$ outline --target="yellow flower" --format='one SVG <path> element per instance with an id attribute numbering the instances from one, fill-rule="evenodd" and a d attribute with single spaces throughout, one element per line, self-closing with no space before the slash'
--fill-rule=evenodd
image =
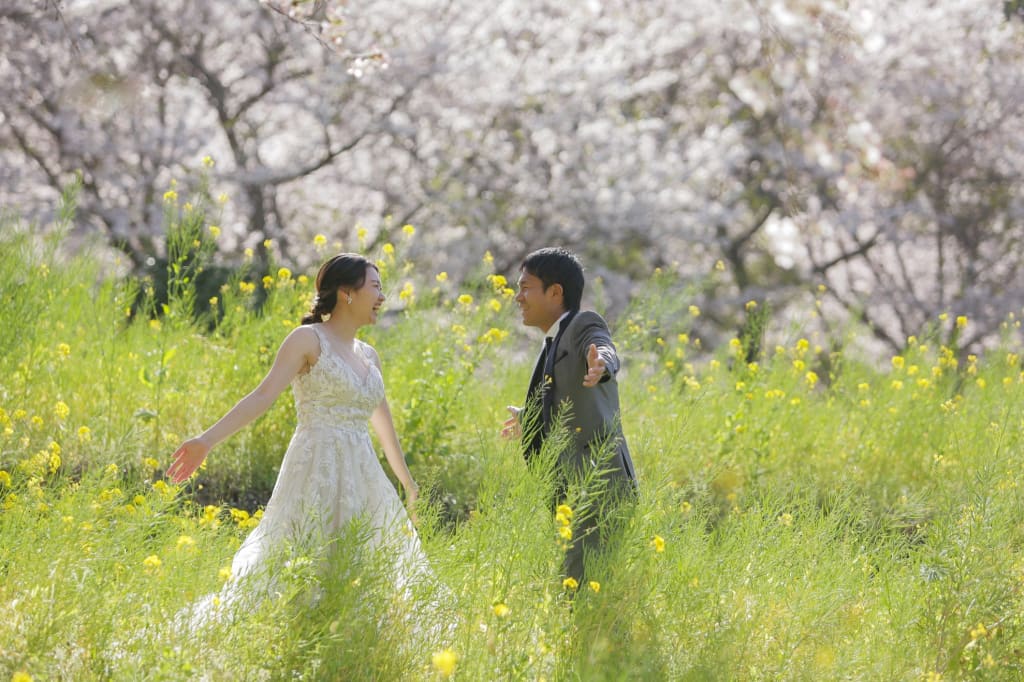
<path id="1" fill-rule="evenodd" d="M 322 234 L 316 234 L 313 240 L 314 245 L 318 248 L 321 248 L 325 246 L 327 242 L 326 236 Z"/>
<path id="2" fill-rule="evenodd" d="M 758 304 L 756 300 L 749 300 L 745 305 L 745 309 L 748 311 L 752 311 L 756 309 Z"/>
<path id="3" fill-rule="evenodd" d="M 11 678 L 11 682 L 33 682 L 33 677 L 28 673 L 24 671 L 18 671 L 13 674 Z"/>
<path id="4" fill-rule="evenodd" d="M 508 606 L 500 601 L 493 606 L 493 611 L 496 616 L 500 618 L 507 616 L 510 610 Z"/>
<path id="5" fill-rule="evenodd" d="M 413 282 L 406 282 L 403 287 L 399 295 L 400 300 L 405 301 L 411 301 L 414 297 L 415 292 Z"/>
<path id="6" fill-rule="evenodd" d="M 964 329 L 968 324 L 968 317 L 960 315 L 956 318 L 955 322 L 957 329 Z"/>
<path id="7" fill-rule="evenodd" d="M 212 238 L 216 239 L 220 236 L 221 232 L 221 228 L 216 225 L 209 225 L 208 230 Z"/>
<path id="8" fill-rule="evenodd" d="M 143 560 L 143 565 L 147 572 L 151 572 L 155 571 L 161 567 L 162 563 L 160 558 L 156 555 L 150 555 Z"/>
<path id="9" fill-rule="evenodd" d="M 176 201 L 178 197 L 177 192 L 173 190 L 169 190 L 163 194 L 163 198 L 164 202 L 170 203 Z"/>
<path id="10" fill-rule="evenodd" d="M 484 263 L 488 265 L 493 265 L 493 256 L 489 250 L 484 253 L 483 259 Z"/>
<path id="11" fill-rule="evenodd" d="M 387 256 L 393 256 L 395 252 L 394 246 L 390 243 L 385 243 L 382 248 L 383 253 Z"/>
<path id="12" fill-rule="evenodd" d="M 787 527 L 792 526 L 793 520 L 793 516 L 789 513 L 782 513 L 778 518 L 778 522 L 782 525 Z"/>
<path id="13" fill-rule="evenodd" d="M 365 241 L 368 233 L 367 229 L 361 225 L 357 225 L 356 230 L 357 238 L 361 244 Z"/>
<path id="14" fill-rule="evenodd" d="M 292 274 L 290 270 L 286 267 L 282 267 L 278 269 L 277 275 L 278 279 L 284 281 L 290 280 Z"/>
<path id="15" fill-rule="evenodd" d="M 655 551 L 659 553 L 663 552 L 665 547 L 665 543 L 663 539 L 660 535 L 655 535 L 651 541 L 650 545 L 654 548 Z"/>
<path id="16" fill-rule="evenodd" d="M 6 487 L 10 487 L 12 483 L 12 479 L 9 473 L 5 470 L 0 470 L 0 485 Z"/>
<path id="17" fill-rule="evenodd" d="M 436 671 L 446 678 L 451 676 L 454 672 L 458 659 L 458 655 L 450 649 L 446 649 L 432 654 L 432 662 Z"/>
<path id="18" fill-rule="evenodd" d="M 896 369 L 903 369 L 905 362 L 905 358 L 899 355 L 891 357 L 891 362 L 892 366 Z"/>
<path id="19" fill-rule="evenodd" d="M 225 566 L 220 568 L 218 572 L 218 576 L 220 580 L 225 582 L 231 579 L 232 575 L 232 571 L 230 566 Z"/>
<path id="20" fill-rule="evenodd" d="M 62 461 L 60 455 L 56 453 L 51 453 L 49 460 L 49 470 L 51 474 L 55 473 L 60 468 Z"/>
<path id="21" fill-rule="evenodd" d="M 202 164 L 208 168 L 212 168 L 215 164 L 214 159 L 209 155 L 205 155 L 202 159 Z"/>
<path id="22" fill-rule="evenodd" d="M 473 302 L 473 297 L 468 294 L 461 294 L 457 299 L 460 304 L 467 306 L 471 305 Z"/>
<path id="23" fill-rule="evenodd" d="M 410 224 L 406 224 L 401 227 L 403 232 L 406 236 L 411 237 L 415 234 L 415 227 Z"/>
<path id="24" fill-rule="evenodd" d="M 717 260 L 713 268 L 717 271 L 725 271 L 726 267 L 723 261 L 721 260 Z"/>
<path id="25" fill-rule="evenodd" d="M 448 274 L 445 270 L 435 276 L 436 281 L 440 283 L 446 282 L 448 278 Z"/>
<path id="26" fill-rule="evenodd" d="M 58 354 L 62 357 L 67 357 L 71 352 L 70 346 L 66 343 L 59 343 L 57 347 Z"/>
<path id="27" fill-rule="evenodd" d="M 556 509 L 556 514 L 560 514 L 568 519 L 572 519 L 574 513 L 571 507 L 565 504 L 560 504 Z"/>
<path id="28" fill-rule="evenodd" d="M 592 591 L 596 593 L 600 591 L 601 587 L 600 583 L 596 581 L 590 581 L 589 586 Z"/>
<path id="29" fill-rule="evenodd" d="M 694 305 L 690 305 L 688 309 L 689 313 L 692 317 L 696 317 L 700 316 L 701 312 L 698 306 Z"/>
<path id="30" fill-rule="evenodd" d="M 217 198 L 218 203 L 222 204 L 222 205 L 226 204 L 229 200 L 229 196 L 225 193 L 220 193 Z"/>
<path id="31" fill-rule="evenodd" d="M 182 535 L 177 538 L 176 545 L 177 549 L 189 549 L 195 546 L 195 540 L 191 537 L 186 535 Z"/>
<path id="32" fill-rule="evenodd" d="M 813 371 L 808 371 L 805 376 L 805 379 L 808 386 L 812 388 L 816 385 L 819 379 L 818 375 Z"/>
<path id="33" fill-rule="evenodd" d="M 564 579 L 562 585 L 567 589 L 571 591 L 577 590 L 578 586 L 578 581 L 574 578 L 570 576 Z"/>
<path id="34" fill-rule="evenodd" d="M 572 539 L 572 530 L 570 526 L 564 525 L 558 528 L 558 532 L 562 539 L 567 541 Z"/>
<path id="35" fill-rule="evenodd" d="M 500 301 L 493 298 L 488 301 L 488 306 L 494 313 L 500 312 L 502 305 Z"/>

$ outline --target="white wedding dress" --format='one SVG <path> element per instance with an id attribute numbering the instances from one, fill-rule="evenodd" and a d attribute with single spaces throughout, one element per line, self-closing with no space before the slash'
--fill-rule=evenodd
<path id="1" fill-rule="evenodd" d="M 396 491 L 384 471 L 372 445 L 368 427 L 368 418 L 385 397 L 383 379 L 371 358 L 368 344 L 355 341 L 368 369 L 356 369 L 333 351 L 320 326 L 313 324 L 322 348 L 317 362 L 307 373 L 297 376 L 292 383 L 298 423 L 283 459 L 278 478 L 259 525 L 248 535 L 232 560 L 231 578 L 221 591 L 198 602 L 187 619 L 194 626 L 209 621 L 215 612 L 236 602 L 248 604 L 274 591 L 274 573 L 290 558 L 322 552 L 357 517 L 371 532 L 366 544 L 393 553 L 386 562 L 393 567 L 395 588 L 406 589 L 412 580 L 429 574 L 418 536 Z"/>

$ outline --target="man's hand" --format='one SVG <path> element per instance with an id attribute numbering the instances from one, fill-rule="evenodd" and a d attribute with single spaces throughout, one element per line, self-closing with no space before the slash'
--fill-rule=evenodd
<path id="1" fill-rule="evenodd" d="M 514 406 L 507 406 L 507 410 L 513 415 L 503 423 L 503 427 L 501 432 L 501 436 L 506 439 L 512 439 L 521 437 L 522 430 L 519 418 L 522 408 Z"/>
<path id="2" fill-rule="evenodd" d="M 583 386 L 588 387 L 594 387 L 599 383 L 606 373 L 606 365 L 604 360 L 599 354 L 595 344 L 590 344 L 587 354 L 587 362 L 588 370 L 583 382 Z"/>

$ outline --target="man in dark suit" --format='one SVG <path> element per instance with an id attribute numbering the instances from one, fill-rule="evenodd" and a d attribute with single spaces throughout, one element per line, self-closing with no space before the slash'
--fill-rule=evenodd
<path id="1" fill-rule="evenodd" d="M 512 417 L 506 421 L 502 433 L 507 437 L 521 436 L 527 462 L 537 455 L 548 438 L 564 425 L 567 442 L 552 443 L 560 448 L 556 459 L 555 481 L 556 504 L 571 495 L 576 505 L 563 566 L 564 574 L 583 584 L 586 556 L 600 551 L 614 514 L 623 499 L 634 495 L 636 484 L 635 471 L 621 427 L 616 377 L 620 364 L 605 320 L 594 311 L 580 311 L 584 282 L 583 268 L 577 257 L 563 248 L 544 248 L 529 254 L 521 265 L 516 299 L 525 325 L 546 331 L 545 344 L 532 375 L 525 408 L 511 407 Z"/>

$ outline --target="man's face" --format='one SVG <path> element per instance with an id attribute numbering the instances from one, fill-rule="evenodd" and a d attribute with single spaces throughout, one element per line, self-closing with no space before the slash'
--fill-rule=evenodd
<path id="1" fill-rule="evenodd" d="M 518 280 L 518 291 L 515 299 L 520 309 L 524 325 L 538 328 L 546 332 L 564 312 L 563 301 L 563 292 L 560 284 L 552 284 L 545 292 L 542 281 L 538 277 L 523 271 Z"/>

